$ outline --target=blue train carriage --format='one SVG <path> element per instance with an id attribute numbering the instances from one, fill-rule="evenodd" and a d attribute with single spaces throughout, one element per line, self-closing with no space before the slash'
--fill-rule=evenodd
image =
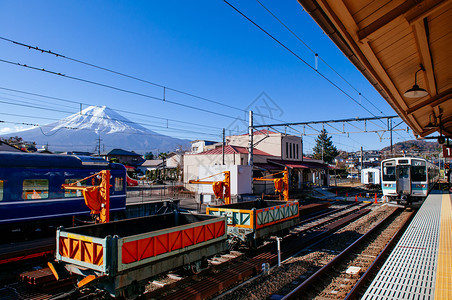
<path id="1" fill-rule="evenodd" d="M 106 169 L 111 170 L 110 210 L 112 214 L 124 212 L 126 201 L 126 171 L 123 165 L 110 163 L 101 158 L 77 156 L 8 152 L 0 152 L 0 227 L 15 229 L 57 222 L 52 225 L 63 225 L 63 221 L 67 223 L 74 216 L 89 215 L 90 211 L 85 204 L 81 191 L 63 190 L 60 185 L 74 182 Z M 81 182 L 82 185 L 89 185 L 98 184 L 97 182 Z"/>
<path id="2" fill-rule="evenodd" d="M 265 201 L 260 200 L 252 201 L 242 202 L 219 206 L 207 207 L 206 214 L 210 215 L 223 216 L 227 216 L 227 230 L 229 237 L 230 248 L 234 248 L 241 244 L 245 244 L 251 247 L 255 247 L 265 238 L 282 233 L 299 223 L 299 203 L 295 201 Z"/>
<path id="3" fill-rule="evenodd" d="M 422 202 L 427 196 L 439 178 L 439 168 L 434 164 L 422 158 L 412 157 L 401 157 L 383 160 L 381 163 L 382 187 L 383 195 L 387 197 L 390 201 L 395 201 L 399 204 L 407 206 Z"/>

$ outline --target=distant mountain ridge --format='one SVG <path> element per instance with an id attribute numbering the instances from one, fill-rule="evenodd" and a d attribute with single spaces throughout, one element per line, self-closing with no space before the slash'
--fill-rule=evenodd
<path id="1" fill-rule="evenodd" d="M 100 139 L 101 152 L 107 151 L 114 148 L 120 148 L 126 150 L 132 150 L 138 153 L 153 152 L 166 152 L 176 150 L 176 148 L 186 148 L 189 144 L 188 140 L 174 138 L 169 136 L 160 134 L 131 121 L 118 113 L 104 106 L 90 106 L 81 112 L 67 117 L 53 123 L 35 128 L 3 135 L 3 137 L 18 136 L 27 141 L 36 142 L 38 148 L 44 145 L 48 145 L 50 151 L 83 151 L 94 152 L 98 150 L 99 140 Z"/>
<path id="2" fill-rule="evenodd" d="M 405 141 L 397 143 L 393 145 L 393 149 L 396 151 L 411 150 L 418 150 L 423 152 L 430 151 L 437 151 L 440 147 L 440 145 L 436 142 L 429 142 L 422 140 L 408 140 L 410 141 Z M 390 146 L 389 146 L 382 149 L 380 150 L 383 151 L 390 151 Z"/>

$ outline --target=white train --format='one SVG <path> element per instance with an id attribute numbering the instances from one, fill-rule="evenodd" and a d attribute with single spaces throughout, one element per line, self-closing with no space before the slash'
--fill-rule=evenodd
<path id="1" fill-rule="evenodd" d="M 423 202 L 439 178 L 439 167 L 423 158 L 411 157 L 400 157 L 383 160 L 381 163 L 381 184 L 384 197 L 385 195 L 391 201 L 395 200 L 399 204 L 407 206 L 417 202 Z"/>

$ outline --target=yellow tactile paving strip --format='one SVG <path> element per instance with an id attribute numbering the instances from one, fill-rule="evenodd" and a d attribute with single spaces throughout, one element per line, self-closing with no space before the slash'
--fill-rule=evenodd
<path id="1" fill-rule="evenodd" d="M 435 300 L 442 299 L 452 299 L 452 208 L 451 199 L 449 194 L 443 194 L 441 212 L 440 235 L 438 254 L 437 270 L 435 288 Z"/>

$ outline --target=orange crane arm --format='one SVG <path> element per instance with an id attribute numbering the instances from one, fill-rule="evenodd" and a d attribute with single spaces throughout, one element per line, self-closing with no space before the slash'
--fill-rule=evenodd
<path id="1" fill-rule="evenodd" d="M 189 180 L 189 183 L 192 184 L 212 184 L 216 182 L 214 181 L 207 181 L 193 180 Z"/>
<path id="2" fill-rule="evenodd" d="M 253 178 L 254 181 L 270 181 L 274 182 L 275 186 L 275 192 L 282 192 L 284 197 L 284 200 L 287 201 L 289 200 L 288 181 L 288 171 L 286 167 L 285 170 L 281 172 L 273 174 L 267 175 L 269 176 L 273 176 L 281 173 L 284 174 L 283 178 L 271 178 L 261 177 Z M 281 183 L 282 180 L 282 185 Z"/>
<path id="3" fill-rule="evenodd" d="M 73 183 L 69 184 L 63 184 L 61 187 L 68 190 L 81 190 L 83 194 L 85 200 L 85 204 L 91 209 L 91 214 L 100 214 L 100 223 L 105 223 L 109 222 L 110 218 L 109 210 L 110 210 L 110 170 L 104 170 L 97 173 Z M 75 186 L 75 184 L 93 177 L 98 175 L 102 176 L 101 177 L 101 183 L 97 186 Z"/>
<path id="4" fill-rule="evenodd" d="M 225 204 L 230 204 L 230 171 L 225 171 L 221 173 L 223 173 L 225 177 L 223 181 L 203 181 L 202 179 L 196 180 L 189 180 L 189 182 L 187 183 L 194 184 L 208 184 L 212 185 L 213 191 L 217 199 L 222 198 L 224 198 Z M 205 178 L 213 177 L 219 174 L 215 174 Z M 224 188 L 224 193 L 223 191 Z"/>

